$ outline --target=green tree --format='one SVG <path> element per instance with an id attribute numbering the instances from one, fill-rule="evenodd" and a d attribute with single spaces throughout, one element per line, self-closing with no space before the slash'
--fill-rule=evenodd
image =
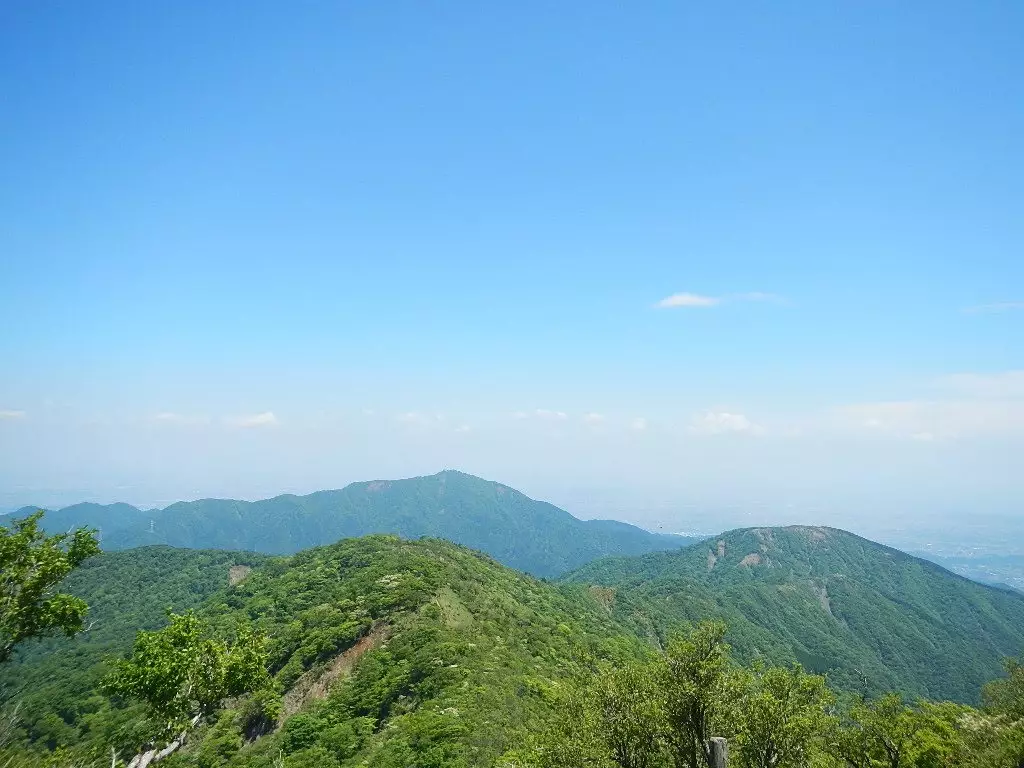
<path id="1" fill-rule="evenodd" d="M 904 768 L 912 764 L 915 741 L 926 722 L 917 711 L 905 705 L 900 695 L 892 693 L 873 701 L 861 701 L 854 704 L 849 711 L 849 723 L 839 730 L 837 741 L 837 753 L 852 768 L 870 768 L 875 765 L 887 768 Z"/>
<path id="2" fill-rule="evenodd" d="M 914 706 L 906 705 L 899 694 L 886 695 L 874 701 L 859 700 L 852 705 L 834 732 L 831 751 L 847 768 L 949 768 L 962 765 L 974 765 L 991 729 L 991 722 L 969 707 L 948 702 L 920 702 Z M 993 762 L 981 761 L 994 766 Z"/>
<path id="3" fill-rule="evenodd" d="M 137 634 L 131 657 L 117 663 L 105 682 L 106 691 L 113 695 L 135 698 L 145 703 L 160 728 L 155 738 L 165 740 L 177 732 L 181 734 L 175 741 L 180 744 L 185 733 L 198 722 L 215 712 L 226 698 L 238 696 L 261 688 L 268 682 L 266 638 L 247 626 L 240 627 L 233 642 L 229 643 L 213 635 L 209 626 L 191 611 L 181 615 L 169 614 L 169 625 L 162 630 Z"/>
<path id="4" fill-rule="evenodd" d="M 711 737 L 718 734 L 712 733 L 713 728 L 723 723 L 725 703 L 729 700 L 730 676 L 729 646 L 724 641 L 726 626 L 721 622 L 704 622 L 688 635 L 674 637 L 668 643 L 660 668 L 659 682 L 665 697 L 666 734 L 674 764 L 679 768 L 698 768 L 708 763 Z"/>
<path id="5" fill-rule="evenodd" d="M 983 690 L 983 702 L 988 710 L 1015 720 L 1024 719 L 1024 666 L 1019 659 L 1010 658 L 1005 661 L 1006 677 L 987 683 Z"/>
<path id="6" fill-rule="evenodd" d="M 979 713 L 971 707 L 950 702 L 938 702 L 920 701 L 917 706 L 918 715 L 923 724 L 914 745 L 913 765 L 917 768 L 950 768 L 975 765 L 979 749 L 970 743 L 975 740 L 976 734 L 972 726 Z"/>
<path id="7" fill-rule="evenodd" d="M 0 529 L 0 663 L 8 661 L 16 645 L 29 638 L 60 632 L 70 637 L 81 631 L 88 607 L 83 600 L 56 590 L 60 582 L 85 560 L 100 551 L 94 532 L 87 529 L 79 529 L 71 533 L 48 536 L 38 526 L 44 512 L 40 511 Z"/>
<path id="8" fill-rule="evenodd" d="M 808 765 L 817 745 L 832 726 L 829 709 L 834 700 L 822 676 L 807 674 L 798 664 L 790 668 L 772 667 L 765 669 L 756 667 L 746 674 L 745 689 L 738 702 L 736 718 L 738 752 L 741 766 L 752 768 L 794 768 Z"/>
<path id="9" fill-rule="evenodd" d="M 873 701 L 861 700 L 854 703 L 847 714 L 846 721 L 837 729 L 833 752 L 851 768 L 871 768 L 876 765 L 897 768 L 907 764 L 911 744 L 921 726 L 920 721 L 909 708 L 905 706 L 899 694 L 890 694 Z"/>
<path id="10" fill-rule="evenodd" d="M 607 670 L 599 677 L 595 686 L 595 697 L 599 712 L 601 732 L 614 764 L 620 768 L 651 768 L 661 764 L 664 753 L 661 735 L 664 716 L 657 680 L 649 664 L 636 663 L 612 670 Z"/>
<path id="11" fill-rule="evenodd" d="M 605 663 L 590 670 L 588 675 L 568 683 L 551 701 L 554 717 L 546 730 L 531 747 L 506 753 L 499 764 L 504 768 L 519 768 L 523 766 L 539 766 L 543 768 L 649 768 L 661 766 L 664 757 L 662 697 L 654 670 L 649 663 L 631 662 L 615 668 Z"/>
<path id="12" fill-rule="evenodd" d="M 984 687 L 982 696 L 985 709 L 990 718 L 988 722 L 994 745 L 992 748 L 998 758 L 1000 766 L 1007 765 L 1017 768 L 1024 765 L 1024 664 L 1019 660 L 1010 658 L 1005 661 L 1006 677 L 990 682 Z M 993 758 L 993 765 L 997 764 Z"/>

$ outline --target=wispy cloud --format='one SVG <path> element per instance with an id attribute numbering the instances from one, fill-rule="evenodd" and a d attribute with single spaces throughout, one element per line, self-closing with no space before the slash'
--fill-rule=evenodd
<path id="1" fill-rule="evenodd" d="M 703 308 L 716 306 L 722 302 L 720 298 L 689 293 L 676 293 L 660 300 L 655 306 L 659 308 L 678 308 L 682 307 L 695 308 Z"/>
<path id="2" fill-rule="evenodd" d="M 604 423 L 606 419 L 603 414 L 591 412 L 584 415 L 582 421 L 589 426 L 598 426 Z"/>
<path id="3" fill-rule="evenodd" d="M 963 308 L 963 312 L 969 314 L 991 314 L 1007 312 L 1018 310 L 1024 310 L 1024 301 L 1005 301 L 971 306 Z"/>
<path id="4" fill-rule="evenodd" d="M 463 434 L 468 433 L 472 431 L 472 427 L 467 424 L 462 424 L 458 426 L 453 430 L 457 433 Z"/>
<path id="5" fill-rule="evenodd" d="M 754 291 L 730 294 L 722 296 L 711 296 L 684 292 L 671 295 L 662 299 L 654 305 L 658 308 L 705 308 L 714 307 L 726 303 L 754 302 L 780 304 L 786 303 L 786 299 L 779 295 L 766 292 Z"/>
<path id="6" fill-rule="evenodd" d="M 753 422 L 743 414 L 720 411 L 706 411 L 692 418 L 690 426 L 690 433 L 705 435 L 740 434 L 760 435 L 764 433 L 764 429 L 759 425 Z"/>
<path id="7" fill-rule="evenodd" d="M 274 426 L 279 424 L 279 420 L 272 411 L 266 411 L 256 414 L 239 417 L 228 422 L 233 426 L 244 428 L 250 428 Z"/>
<path id="8" fill-rule="evenodd" d="M 637 417 L 632 419 L 630 423 L 630 429 L 634 431 L 643 431 L 647 429 L 648 425 L 648 420 L 643 417 Z"/>
<path id="9" fill-rule="evenodd" d="M 536 409 L 533 414 L 538 418 L 546 420 L 561 421 L 565 421 L 568 417 L 565 412 L 545 409 Z"/>
<path id="10" fill-rule="evenodd" d="M 22 410 L 0 410 L 0 420 L 15 420 L 27 418 L 27 413 Z"/>

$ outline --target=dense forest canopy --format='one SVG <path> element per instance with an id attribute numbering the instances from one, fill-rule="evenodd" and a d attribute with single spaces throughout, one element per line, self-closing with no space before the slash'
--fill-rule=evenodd
<path id="1" fill-rule="evenodd" d="M 445 540 L 368 536 L 277 558 L 247 553 L 150 547 L 103 554 L 83 562 L 60 587 L 90 605 L 90 630 L 78 638 L 25 643 L 0 673 L 5 721 L 3 757 L 11 767 L 105 765 L 147 755 L 172 768 L 307 766 L 581 766 L 706 765 L 709 736 L 728 738 L 734 765 L 747 766 L 965 766 L 984 747 L 989 765 L 1013 767 L 1023 711 L 1019 665 L 1002 663 L 1022 650 L 1021 596 L 977 585 L 897 552 L 832 529 L 759 529 L 733 532 L 678 552 L 597 561 L 556 582 L 541 581 Z M 901 762 L 882 762 L 895 743 Z M 942 649 L 966 657 L 947 664 Z"/>
<path id="2" fill-rule="evenodd" d="M 777 663 L 798 662 L 816 672 L 827 673 L 832 684 L 877 695 L 893 689 L 909 694 L 974 703 L 982 684 L 1002 672 L 1002 660 L 1024 649 L 1024 595 L 971 582 L 928 562 L 843 531 L 820 527 L 740 529 L 678 551 L 595 561 L 564 577 L 568 582 L 596 584 L 615 591 L 614 614 L 639 632 L 662 633 L 681 622 L 695 623 L 714 615 L 727 621 L 735 651 L 745 662 L 763 657 Z"/>

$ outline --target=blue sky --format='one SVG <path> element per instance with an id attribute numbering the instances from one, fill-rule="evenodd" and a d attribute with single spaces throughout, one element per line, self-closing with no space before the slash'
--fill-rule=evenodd
<path id="1" fill-rule="evenodd" d="M 851 524 L 882 515 L 1022 509 L 1024 488 L 1015 451 L 1024 451 L 1024 66 L 1024 7 L 1015 2 L 801 3 L 374 3 L 15 3 L 0 7 L 0 505 L 89 498 L 153 503 L 205 495 L 252 497 L 457 466 L 590 511 L 615 503 L 618 517 L 644 518 L 642 509 L 741 504 L 775 520 L 824 510 Z"/>

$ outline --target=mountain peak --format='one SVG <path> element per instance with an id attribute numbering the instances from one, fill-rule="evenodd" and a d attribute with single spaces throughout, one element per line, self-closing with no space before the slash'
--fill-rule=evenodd
<path id="1" fill-rule="evenodd" d="M 969 581 L 932 563 L 842 530 L 817 525 L 736 529 L 681 550 L 648 554 L 637 558 L 608 558 L 590 563 L 568 575 L 565 580 L 599 586 L 631 595 L 621 606 L 626 612 L 641 595 L 660 607 L 656 616 L 630 616 L 657 636 L 679 625 L 717 616 L 729 623 L 733 645 L 752 660 L 764 652 L 772 638 L 783 638 L 776 661 L 797 661 L 817 672 L 829 673 L 842 687 L 859 690 L 858 669 L 878 691 L 900 687 L 901 679 L 909 693 L 969 701 L 975 699 L 981 684 L 998 673 L 1002 657 L 1017 654 L 1024 643 L 1024 596 Z M 957 664 L 941 671 L 930 666 L 935 658 L 958 659 Z M 893 654 L 895 648 L 913 649 Z"/>
<path id="2" fill-rule="evenodd" d="M 274 554 L 290 554 L 306 548 L 332 543 L 340 539 L 379 533 L 396 534 L 406 538 L 441 537 L 486 553 L 503 563 L 538 576 L 553 577 L 597 558 L 613 554 L 632 555 L 677 548 L 693 540 L 660 535 L 624 523 L 612 526 L 588 523 L 551 504 L 534 500 L 505 485 L 448 468 L 431 476 L 353 483 L 340 490 L 322 491 L 302 496 L 288 494 L 253 502 L 218 499 L 182 502 L 144 514 L 131 507 L 79 505 L 45 515 L 44 523 L 50 530 L 61 531 L 81 525 L 103 528 L 105 549 L 123 549 L 146 544 L 162 543 L 180 547 L 233 549 Z"/>

